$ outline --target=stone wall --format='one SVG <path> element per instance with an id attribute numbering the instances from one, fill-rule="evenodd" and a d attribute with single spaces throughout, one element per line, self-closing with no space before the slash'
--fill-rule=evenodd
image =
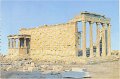
<path id="1" fill-rule="evenodd" d="M 30 28 L 28 29 L 24 28 L 26 29 L 22 29 L 18 32 L 21 34 L 24 34 L 31 35 L 30 46 L 30 55 L 33 57 L 37 57 L 43 55 L 62 56 L 76 56 L 76 53 L 78 49 L 77 48 L 77 38 L 78 40 L 77 34 L 77 30 L 76 26 L 77 27 L 75 22 L 71 22 L 71 23 L 62 24 L 54 25 L 49 25 L 49 26 L 47 25 L 35 28 Z"/>
<path id="2" fill-rule="evenodd" d="M 10 48 L 9 50 L 8 48 L 9 56 L 9 57 L 13 58 L 19 55 L 19 51 L 16 47 L 16 49 Z"/>

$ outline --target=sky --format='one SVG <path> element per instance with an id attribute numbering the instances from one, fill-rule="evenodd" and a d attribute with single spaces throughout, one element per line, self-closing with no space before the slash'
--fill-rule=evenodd
<path id="1" fill-rule="evenodd" d="M 112 50 L 120 50 L 119 44 L 119 4 L 118 0 L 43 0 L 20 0 L 0 0 L 0 24 L 1 44 L 1 53 L 6 54 L 7 54 L 8 45 L 8 41 L 7 36 L 13 34 L 18 34 L 20 28 L 29 28 L 41 26 L 45 24 L 49 25 L 50 24 L 66 23 L 76 15 L 80 14 L 80 12 L 85 11 L 98 13 L 106 16 L 107 17 L 111 18 L 111 40 Z"/>

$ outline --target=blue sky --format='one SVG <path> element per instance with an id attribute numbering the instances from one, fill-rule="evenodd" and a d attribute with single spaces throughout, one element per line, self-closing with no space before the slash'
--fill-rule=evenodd
<path id="1" fill-rule="evenodd" d="M 111 26 L 112 24 L 111 31 L 111 35 L 112 49 L 116 50 L 120 49 L 119 46 L 119 9 L 119 5 L 118 0 L 72 0 L 74 1 L 70 0 L 44 0 L 46 1 L 40 0 L 24 0 L 20 1 L 20 0 L 13 1 L 5 0 L 1 0 L 0 3 L 0 22 L 1 35 L 1 52 L 5 54 L 7 53 L 7 36 L 10 34 L 18 34 L 20 28 L 26 28 L 37 27 L 46 24 L 51 24 L 64 23 L 68 21 L 74 17 L 74 16 L 79 14 L 80 12 L 85 11 L 94 12 L 106 15 L 106 17 L 112 18 L 111 19 Z"/>

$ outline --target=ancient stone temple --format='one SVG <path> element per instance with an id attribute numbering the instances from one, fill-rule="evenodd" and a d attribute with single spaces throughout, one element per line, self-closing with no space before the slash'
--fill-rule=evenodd
<path id="1" fill-rule="evenodd" d="M 19 30 L 19 34 L 17 35 L 9 35 L 8 38 L 9 42 L 8 43 L 9 51 L 9 55 L 13 56 L 26 55 L 28 54 L 29 55 L 33 57 L 38 57 L 42 55 L 43 56 L 48 55 L 66 57 L 70 56 L 79 57 L 79 56 L 86 57 L 100 57 L 110 56 L 111 54 L 111 37 L 110 32 L 111 30 L 110 19 L 105 17 L 106 16 L 94 13 L 86 12 L 82 12 L 77 16 L 66 23 L 62 24 L 50 25 L 46 25 L 34 28 L 23 28 Z M 90 43 L 89 50 L 87 50 L 86 45 L 86 23 L 89 23 L 89 27 L 90 27 L 89 31 L 90 39 L 89 38 Z M 93 24 L 96 24 L 96 41 L 95 45 L 93 45 Z M 78 25 L 77 27 L 78 22 L 81 22 L 82 24 L 82 32 L 78 31 Z M 100 25 L 102 26 L 100 29 Z M 89 55 L 86 54 L 89 53 Z"/>
<path id="2" fill-rule="evenodd" d="M 8 38 L 8 45 L 10 54 L 9 52 L 9 54 L 12 55 L 24 55 L 29 53 L 30 47 L 30 35 L 9 35 Z"/>

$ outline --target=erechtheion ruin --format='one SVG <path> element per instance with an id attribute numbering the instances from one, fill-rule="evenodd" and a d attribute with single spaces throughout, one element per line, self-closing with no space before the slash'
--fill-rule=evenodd
<path id="1" fill-rule="evenodd" d="M 79 57 L 101 57 L 110 56 L 111 54 L 111 28 L 110 19 L 105 17 L 106 16 L 102 15 L 85 11 L 86 12 L 82 12 L 77 16 L 66 23 L 65 24 L 47 25 L 42 26 L 34 28 L 23 28 L 19 30 L 19 34 L 17 35 L 9 35 L 8 38 L 9 42 L 8 43 L 9 50 L 8 48 L 9 55 L 14 57 L 15 56 L 27 55 L 36 57 L 41 55 L 43 56 L 48 55 L 66 57 L 70 56 Z M 89 31 L 90 39 L 89 37 L 90 44 L 88 52 L 87 53 L 86 42 L 86 25 L 87 21 L 89 23 L 89 27 L 90 27 Z M 93 45 L 93 24 L 96 24 L 96 41 L 95 45 Z M 82 31 L 78 31 L 77 23 L 80 22 L 82 23 Z M 100 29 L 100 25 L 102 26 Z M 89 53 L 88 55 L 86 54 Z M 81 49 L 80 47 L 81 45 Z M 83 41 L 80 41 L 81 40 Z"/>

